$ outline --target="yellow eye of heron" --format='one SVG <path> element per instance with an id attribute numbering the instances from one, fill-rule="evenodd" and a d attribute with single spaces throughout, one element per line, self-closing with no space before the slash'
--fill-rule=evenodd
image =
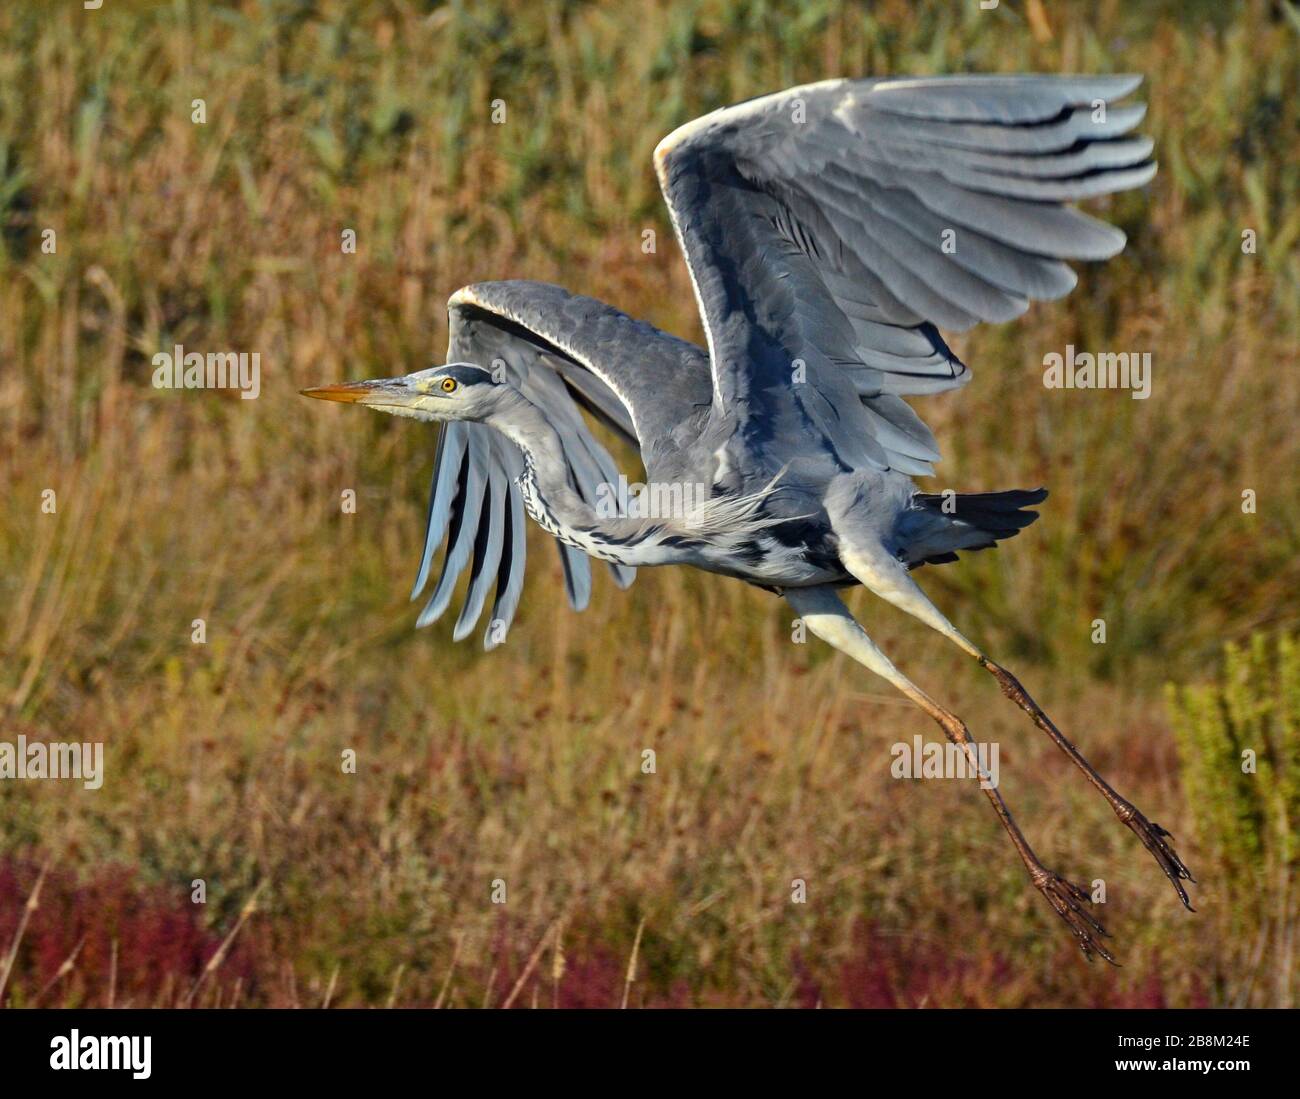
<path id="1" fill-rule="evenodd" d="M 448 377 L 442 380 L 441 387 L 444 392 L 450 393 L 455 391 L 458 384 L 455 379 Z"/>

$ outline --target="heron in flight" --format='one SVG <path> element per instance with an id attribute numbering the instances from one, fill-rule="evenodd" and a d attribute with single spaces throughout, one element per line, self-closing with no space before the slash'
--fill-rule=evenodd
<path id="1" fill-rule="evenodd" d="M 841 600 L 840 589 L 859 584 L 936 630 L 971 656 L 1067 755 L 1153 855 L 1188 909 L 1188 871 L 1162 830 L 1110 787 L 1009 672 L 955 628 L 912 579 L 915 568 L 957 560 L 958 551 L 989 548 L 1035 521 L 1044 490 L 936 494 L 920 491 L 912 478 L 930 475 L 939 456 L 934 436 L 903 398 L 959 388 L 971 377 L 939 332 L 1017 318 L 1033 300 L 1060 299 L 1077 283 L 1065 260 L 1101 260 L 1122 250 L 1125 234 L 1067 203 L 1146 184 L 1155 173 L 1150 139 L 1132 135 L 1145 106 L 1122 103 L 1141 78 L 1032 76 L 827 80 L 720 109 L 674 130 L 654 151 L 654 166 L 691 279 L 708 347 L 700 348 L 595 300 L 535 281 L 499 281 L 468 285 L 450 297 L 448 363 L 402 376 L 306 389 L 305 394 L 441 424 L 423 551 L 412 599 L 426 589 L 436 548 L 446 539 L 443 570 L 416 624 L 423 626 L 443 615 L 465 570 L 469 580 L 453 637 L 471 633 L 494 589 L 484 647 L 501 644 L 520 599 L 525 557 L 524 512 L 557 540 L 570 603 L 581 611 L 590 596 L 589 557 L 606 561 L 620 587 L 641 567 L 682 563 L 778 592 L 812 633 L 893 684 L 973 759 L 973 740 L 965 722 L 904 675 L 874 643 Z M 1031 877 L 1083 950 L 1113 962 L 1087 893 L 1040 862 L 993 784 L 980 783 Z M 647 488 L 703 486 L 702 492 L 666 494 L 679 507 L 610 506 L 619 470 L 584 420 L 584 412 L 639 449 Z"/>

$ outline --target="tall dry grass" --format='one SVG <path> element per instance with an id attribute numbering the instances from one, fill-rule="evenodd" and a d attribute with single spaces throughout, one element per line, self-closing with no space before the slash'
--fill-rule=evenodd
<path id="1" fill-rule="evenodd" d="M 12 943 L 41 864 L 55 860 L 7 984 L 11 1002 L 292 1003 L 669 1003 L 1193 1003 L 1215 994 L 1205 976 L 1226 950 L 1207 922 L 1184 916 L 1138 847 L 1046 744 L 940 642 L 858 597 L 874 637 L 1002 748 L 1006 793 L 1045 858 L 1076 878 L 1106 877 L 1125 970 L 1084 970 L 970 789 L 890 780 L 888 745 L 928 729 L 881 686 L 830 653 L 790 645 L 789 613 L 772 597 L 706 576 L 646 571 L 625 596 L 602 581 L 585 616 L 563 609 L 553 551 L 536 538 L 523 611 L 506 647 L 491 656 L 451 644 L 445 623 L 417 635 L 404 595 L 418 549 L 433 433 L 301 401 L 299 386 L 440 362 L 445 297 L 461 283 L 500 276 L 553 279 L 698 338 L 689 285 L 655 188 L 649 150 L 671 126 L 719 104 L 824 75 L 1029 70 L 1140 71 L 1162 168 L 1151 187 L 1104 210 L 1131 235 L 1123 257 L 1084 273 L 1073 297 L 961 341 L 977 380 L 959 396 L 923 402 L 947 455 L 935 488 L 1048 484 L 1043 522 L 1005 548 L 923 576 L 946 611 L 1015 667 L 1121 789 L 1182 837 L 1179 768 L 1158 691 L 1166 676 L 1199 678 L 1224 640 L 1297 621 L 1297 304 L 1296 20 L 1272 4 L 979 5 L 711 3 L 378 5 L 324 3 L 5 8 L 0 34 L 0 466 L 9 505 L 0 511 L 0 737 L 105 740 L 110 778 L 95 794 L 52 782 L 0 785 L 0 951 Z M 1043 390 L 1042 355 L 1065 346 L 1154 352 L 1153 397 Z M 262 396 L 153 390 L 150 356 L 173 345 L 261 353 Z M 195 985 L 259 887 L 258 902 L 213 972 Z M 809 904 L 789 904 L 792 879 L 808 882 Z M 358 751 L 358 775 L 339 773 L 343 749 Z M 187 900 L 196 877 L 210 890 L 200 911 Z M 658 774 L 640 774 L 642 749 L 656 749 Z M 340 253 L 342 229 L 357 230 L 358 254 Z M 507 124 L 489 124 L 491 100 L 506 101 Z M 207 621 L 208 644 L 190 644 L 193 619 Z M 507 882 L 508 904 L 488 903 L 496 878 Z M 1107 644 L 1090 643 L 1094 618 L 1108 622 Z M 206 99 L 207 124 L 190 122 L 193 99 Z M 658 252 L 641 252 L 642 229 L 657 230 Z"/>

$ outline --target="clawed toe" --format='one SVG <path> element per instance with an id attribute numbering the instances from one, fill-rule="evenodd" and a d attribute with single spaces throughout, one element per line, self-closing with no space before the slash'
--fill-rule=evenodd
<path id="1" fill-rule="evenodd" d="M 1174 850 L 1170 841 L 1174 838 L 1167 830 L 1149 820 L 1133 806 L 1125 803 L 1116 810 L 1121 819 L 1139 838 L 1143 844 L 1151 853 L 1173 885 L 1183 905 L 1190 911 L 1195 911 L 1190 902 L 1189 896 L 1182 882 L 1187 881 L 1195 883 L 1195 879 Z"/>
<path id="2" fill-rule="evenodd" d="M 1070 929 L 1086 958 L 1091 962 L 1094 952 L 1114 966 L 1119 964 L 1100 940 L 1110 937 L 1103 925 L 1083 906 L 1092 904 L 1090 897 L 1082 888 L 1041 867 L 1034 875 L 1034 884 L 1044 895 L 1057 913 Z"/>

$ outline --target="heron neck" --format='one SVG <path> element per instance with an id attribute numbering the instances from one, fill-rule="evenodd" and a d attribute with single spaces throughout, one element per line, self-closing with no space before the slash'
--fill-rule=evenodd
<path id="1" fill-rule="evenodd" d="M 668 563 L 670 554 L 657 543 L 662 531 L 658 524 L 640 519 L 603 517 L 577 489 L 562 437 L 542 409 L 518 392 L 507 409 L 489 415 L 487 422 L 515 442 L 524 454 L 524 471 L 519 480 L 525 506 L 532 519 L 555 537 L 598 558 L 631 566 Z"/>

